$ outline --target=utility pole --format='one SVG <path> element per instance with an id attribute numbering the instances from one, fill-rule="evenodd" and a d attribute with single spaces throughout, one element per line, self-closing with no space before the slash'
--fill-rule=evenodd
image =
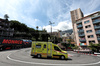
<path id="1" fill-rule="evenodd" d="M 51 25 L 51 36 L 52 34 L 52 24 L 55 24 L 53 23 L 55 22 L 51 23 L 53 22 L 49 21 L 49 25 Z"/>
<path id="2" fill-rule="evenodd" d="M 53 23 L 55 22 L 51 23 L 53 22 L 49 21 L 49 25 L 51 25 L 51 37 L 52 35 L 52 24 L 55 24 Z M 51 39 L 50 37 L 51 41 L 53 40 Z"/>

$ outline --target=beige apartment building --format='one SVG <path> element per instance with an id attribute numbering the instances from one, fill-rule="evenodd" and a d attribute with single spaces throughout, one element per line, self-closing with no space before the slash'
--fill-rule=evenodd
<path id="1" fill-rule="evenodd" d="M 73 25 L 74 39 L 76 42 L 77 46 L 80 46 L 81 49 L 86 49 L 88 45 L 92 42 L 92 43 L 96 44 L 100 43 L 100 11 L 96 12 L 84 17 L 82 11 L 79 9 L 77 9 L 70 12 L 71 13 L 72 25 Z"/>

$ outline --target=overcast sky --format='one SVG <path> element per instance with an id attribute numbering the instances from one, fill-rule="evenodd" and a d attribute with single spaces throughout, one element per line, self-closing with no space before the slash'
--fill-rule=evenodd
<path id="1" fill-rule="evenodd" d="M 44 28 L 49 32 L 50 32 L 50 28 L 49 21 L 54 22 L 56 23 L 52 25 L 53 27 L 53 31 L 61 30 L 65 30 L 72 29 L 71 17 L 70 16 L 70 11 L 78 8 L 81 8 L 82 12 L 83 10 L 84 15 L 87 15 L 94 12 L 99 11 L 100 11 L 100 0 L 0 0 L 0 18 L 4 18 L 4 14 L 8 14 L 10 18 L 8 19 L 11 20 L 17 20 L 21 22 L 21 23 L 25 23 L 28 27 L 31 27 L 35 29 L 37 25 L 38 27 L 39 25 L 39 30 L 42 30 Z"/>

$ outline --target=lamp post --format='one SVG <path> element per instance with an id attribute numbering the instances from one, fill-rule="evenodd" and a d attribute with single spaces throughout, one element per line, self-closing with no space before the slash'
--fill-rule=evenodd
<path id="1" fill-rule="evenodd" d="M 51 36 L 52 34 L 52 24 L 55 24 L 53 23 L 55 22 L 51 23 L 53 22 L 49 21 L 49 25 L 51 25 Z"/>
<path id="2" fill-rule="evenodd" d="M 52 35 L 52 24 L 55 24 L 53 23 L 55 22 L 51 23 L 53 22 L 49 21 L 49 25 L 51 25 L 51 37 Z"/>

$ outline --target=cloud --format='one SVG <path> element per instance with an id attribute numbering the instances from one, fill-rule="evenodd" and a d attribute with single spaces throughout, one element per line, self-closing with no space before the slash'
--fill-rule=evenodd
<path id="1" fill-rule="evenodd" d="M 0 17 L 3 18 L 4 14 L 8 14 L 9 18 L 10 16 L 9 20 L 17 20 L 22 23 L 24 23 L 30 27 L 31 27 L 35 28 L 37 24 L 37 22 L 40 22 L 40 20 L 31 16 L 32 13 L 36 11 L 36 5 L 38 5 L 38 0 L 34 1 L 32 0 L 28 1 L 24 0 L 7 0 L 9 1 L 5 0 L 1 0 L 0 5 Z M 32 2 L 34 2 L 34 6 L 33 3 Z"/>
<path id="2" fill-rule="evenodd" d="M 17 20 L 23 23 L 24 23 L 30 27 L 35 28 L 37 27 L 35 26 L 39 26 L 40 28 L 38 29 L 41 29 L 45 27 L 50 33 L 50 26 L 48 25 L 49 23 L 49 21 L 54 22 L 56 23 L 53 26 L 54 29 L 67 30 L 67 29 L 72 28 L 71 20 L 70 11 L 78 8 L 82 8 L 81 9 L 85 15 L 89 14 L 98 10 L 100 10 L 100 4 L 99 0 L 94 0 L 96 1 L 92 0 L 41 0 L 43 1 L 39 0 L 0 0 L 0 17 L 3 18 L 4 14 L 8 14 L 10 18 L 8 19 L 11 20 Z M 52 30 L 54 31 L 56 30 Z"/>
<path id="3" fill-rule="evenodd" d="M 88 14 L 94 12 L 98 10 L 100 10 L 100 8 L 97 7 L 100 7 L 100 1 L 98 0 L 83 0 L 85 1 L 81 0 L 72 0 L 72 4 L 70 6 L 70 11 L 78 8 L 82 8 L 80 9 L 82 10 L 84 14 Z"/>
<path id="4" fill-rule="evenodd" d="M 52 26 L 52 31 L 54 32 L 60 30 L 64 31 L 65 30 L 72 29 L 72 23 L 68 21 L 61 21 L 63 22 L 59 22 L 58 25 L 54 26 Z M 51 26 L 49 25 L 42 27 L 48 31 L 46 32 L 51 32 Z"/>

